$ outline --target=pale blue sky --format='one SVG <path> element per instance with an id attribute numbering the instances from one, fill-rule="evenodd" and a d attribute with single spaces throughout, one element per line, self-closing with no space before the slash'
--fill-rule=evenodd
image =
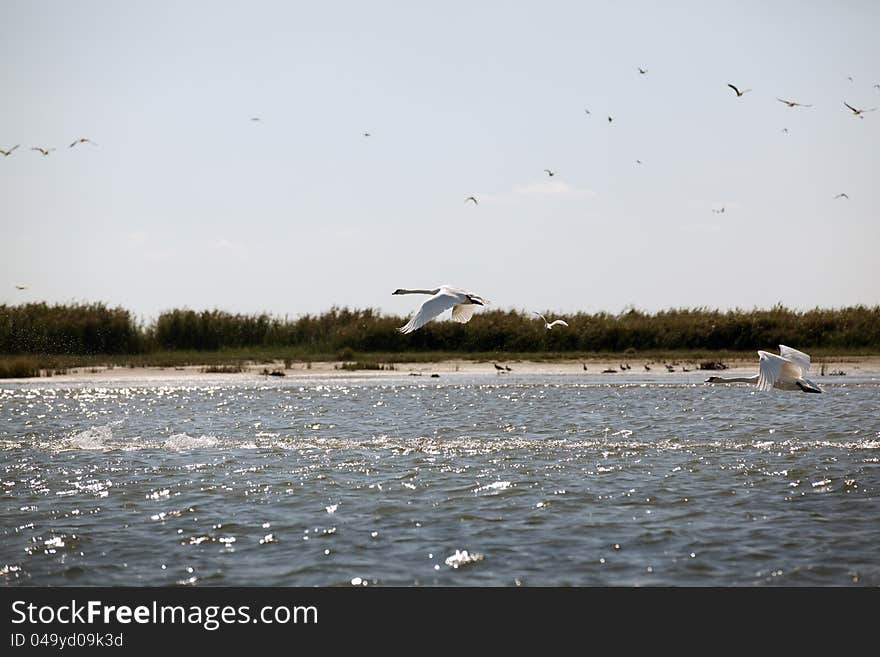
<path id="1" fill-rule="evenodd" d="M 173 306 L 297 316 L 339 305 L 408 314 L 419 300 L 390 295 L 398 287 L 460 286 L 490 299 L 495 307 L 566 312 L 679 307 L 766 307 L 777 302 L 800 309 L 880 303 L 880 166 L 880 111 L 857 118 L 843 106 L 880 107 L 880 3 L 874 2 L 178 2 L 1 1 L 0 148 L 22 147 L 0 161 L 0 301 L 105 301 L 148 319 Z M 811 108 L 786 108 L 777 97 L 813 104 Z M 752 91 L 737 99 L 727 82 Z M 56 147 L 46 158 L 31 146 Z M 98 143 L 67 146 L 81 136 Z"/>

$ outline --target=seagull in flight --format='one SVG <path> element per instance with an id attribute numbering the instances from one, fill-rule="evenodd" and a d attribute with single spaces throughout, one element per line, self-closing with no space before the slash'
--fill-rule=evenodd
<path id="1" fill-rule="evenodd" d="M 24 290 L 28 289 L 28 286 L 27 285 L 23 285 L 17 284 L 13 287 L 18 290 Z"/>
<path id="2" fill-rule="evenodd" d="M 798 106 L 805 107 L 812 107 L 812 104 L 804 104 L 797 102 L 789 100 L 782 99 L 777 97 L 777 100 L 785 104 L 789 107 L 794 107 Z"/>
<path id="3" fill-rule="evenodd" d="M 71 148 L 75 146 L 80 143 L 89 143 L 93 145 L 93 146 L 97 146 L 97 144 L 89 139 L 87 138 L 80 138 L 72 142 L 69 147 Z"/>
<path id="4" fill-rule="evenodd" d="M 865 118 L 861 115 L 865 112 L 871 112 L 876 110 L 878 108 L 864 109 L 858 109 L 850 105 L 844 101 L 844 105 L 851 110 L 854 114 L 860 118 Z"/>
<path id="5" fill-rule="evenodd" d="M 789 133 L 788 129 L 784 127 L 785 128 L 782 128 L 781 132 L 787 134 Z"/>
<path id="6" fill-rule="evenodd" d="M 844 198 L 849 199 L 849 196 L 845 193 L 838 193 L 834 198 L 835 200 L 839 198 Z"/>
<path id="7" fill-rule="evenodd" d="M 646 69 L 644 69 L 640 67 L 637 67 L 638 72 L 643 75 L 647 73 L 649 71 Z"/>
<path id="8" fill-rule="evenodd" d="M 258 117 L 252 117 L 251 116 L 250 121 L 255 122 L 260 122 L 262 118 Z"/>
<path id="9" fill-rule="evenodd" d="M 750 89 L 745 89 L 741 92 L 737 87 L 732 84 L 728 83 L 728 85 L 727 86 L 734 90 L 738 98 L 739 97 L 752 90 Z"/>
<path id="10" fill-rule="evenodd" d="M 543 314 L 533 311 L 534 315 L 535 314 L 543 320 L 545 328 L 549 330 L 553 328 L 553 326 L 559 325 L 568 327 L 569 326 L 567 322 L 563 320 L 559 319 L 554 320 L 553 322 L 549 322 Z"/>
<path id="11" fill-rule="evenodd" d="M 470 196 L 465 199 L 465 203 L 469 201 L 472 201 L 475 205 L 479 205 L 477 200 L 474 196 Z"/>
<path id="12" fill-rule="evenodd" d="M 550 177 L 554 176 L 555 174 L 556 173 L 548 169 L 544 169 L 544 170 L 548 175 Z"/>
<path id="13" fill-rule="evenodd" d="M 21 145 L 17 144 L 8 150 L 8 151 L 0 149 L 0 154 L 7 157 Z"/>
<path id="14" fill-rule="evenodd" d="M 635 163 L 638 165 L 642 165 L 643 163 L 640 159 L 636 159 Z"/>
<path id="15" fill-rule="evenodd" d="M 725 211 L 725 207 L 723 206 L 719 209 L 712 209 L 712 212 L 718 214 L 724 213 Z"/>
<path id="16" fill-rule="evenodd" d="M 613 120 L 612 116 L 609 115 L 607 118 L 607 119 L 610 124 Z"/>
<path id="17" fill-rule="evenodd" d="M 55 148 L 51 148 L 47 149 L 40 147 L 33 147 L 30 149 L 34 151 L 38 151 L 44 156 L 48 156 L 50 152 L 56 150 Z"/>
<path id="18" fill-rule="evenodd" d="M 585 111 L 586 115 L 591 115 L 591 111 L 588 109 L 583 110 Z M 875 86 L 877 86 L 876 84 Z"/>
<path id="19" fill-rule="evenodd" d="M 364 132 L 363 135 L 365 137 L 370 137 L 371 135 L 371 133 L 369 132 Z"/>

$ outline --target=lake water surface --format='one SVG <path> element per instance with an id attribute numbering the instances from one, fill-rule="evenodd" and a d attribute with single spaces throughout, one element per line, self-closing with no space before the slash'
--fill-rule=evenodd
<path id="1" fill-rule="evenodd" d="M 0 382 L 0 581 L 3 585 L 392 586 L 880 586 L 880 379 L 866 376 L 823 385 L 826 394 L 760 393 L 748 386 L 714 386 L 701 383 L 703 376 L 674 375 L 660 382 L 632 377 L 610 383 L 599 375 L 452 375 L 435 378 L 399 375 L 268 379 L 257 376 L 197 376 L 125 381 Z"/>

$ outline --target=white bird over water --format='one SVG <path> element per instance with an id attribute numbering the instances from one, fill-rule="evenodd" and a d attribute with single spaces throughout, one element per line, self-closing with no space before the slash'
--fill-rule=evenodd
<path id="1" fill-rule="evenodd" d="M 535 311 L 531 311 L 543 320 L 546 329 L 551 329 L 557 325 L 566 326 L 567 328 L 568 324 L 566 321 L 559 319 L 554 320 L 553 322 L 549 322 L 544 315 Z"/>
<path id="2" fill-rule="evenodd" d="M 748 383 L 757 385 L 759 390 L 765 391 L 775 388 L 783 390 L 798 390 L 808 393 L 821 393 L 822 391 L 815 383 L 806 378 L 810 365 L 810 357 L 805 353 L 780 344 L 780 356 L 759 350 L 759 374 L 748 377 L 735 377 L 729 378 L 713 376 L 705 380 L 709 383 Z"/>
<path id="3" fill-rule="evenodd" d="M 476 305 L 484 305 L 489 302 L 480 296 L 446 285 L 442 285 L 432 290 L 418 289 L 396 289 L 392 295 L 415 294 L 426 294 L 431 295 L 420 307 L 407 324 L 398 329 L 401 333 L 408 334 L 423 326 L 429 321 L 447 310 L 452 309 L 451 320 L 461 323 L 466 323 L 472 318 Z"/>

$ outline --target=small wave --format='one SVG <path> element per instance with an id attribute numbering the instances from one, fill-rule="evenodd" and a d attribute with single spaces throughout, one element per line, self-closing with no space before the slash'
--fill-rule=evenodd
<path id="1" fill-rule="evenodd" d="M 508 488 L 512 485 L 510 481 L 496 481 L 492 483 L 473 489 L 473 492 L 478 492 L 488 490 L 504 490 Z"/>
<path id="2" fill-rule="evenodd" d="M 456 549 L 455 553 L 445 559 L 445 564 L 455 569 L 457 569 L 463 566 L 481 561 L 484 559 L 484 555 L 476 552 L 470 553 L 466 550 L 460 550 Z"/>
<path id="3" fill-rule="evenodd" d="M 194 437 L 184 433 L 171 435 L 163 444 L 165 448 L 181 450 L 191 449 L 208 448 L 217 446 L 219 442 L 216 437 L 203 435 L 198 437 Z"/>
<path id="4" fill-rule="evenodd" d="M 113 427 L 121 425 L 123 421 L 116 421 L 103 425 L 97 426 L 93 426 L 88 429 L 74 432 L 63 441 L 63 449 L 69 449 L 94 450 L 100 451 L 113 449 Z"/>

